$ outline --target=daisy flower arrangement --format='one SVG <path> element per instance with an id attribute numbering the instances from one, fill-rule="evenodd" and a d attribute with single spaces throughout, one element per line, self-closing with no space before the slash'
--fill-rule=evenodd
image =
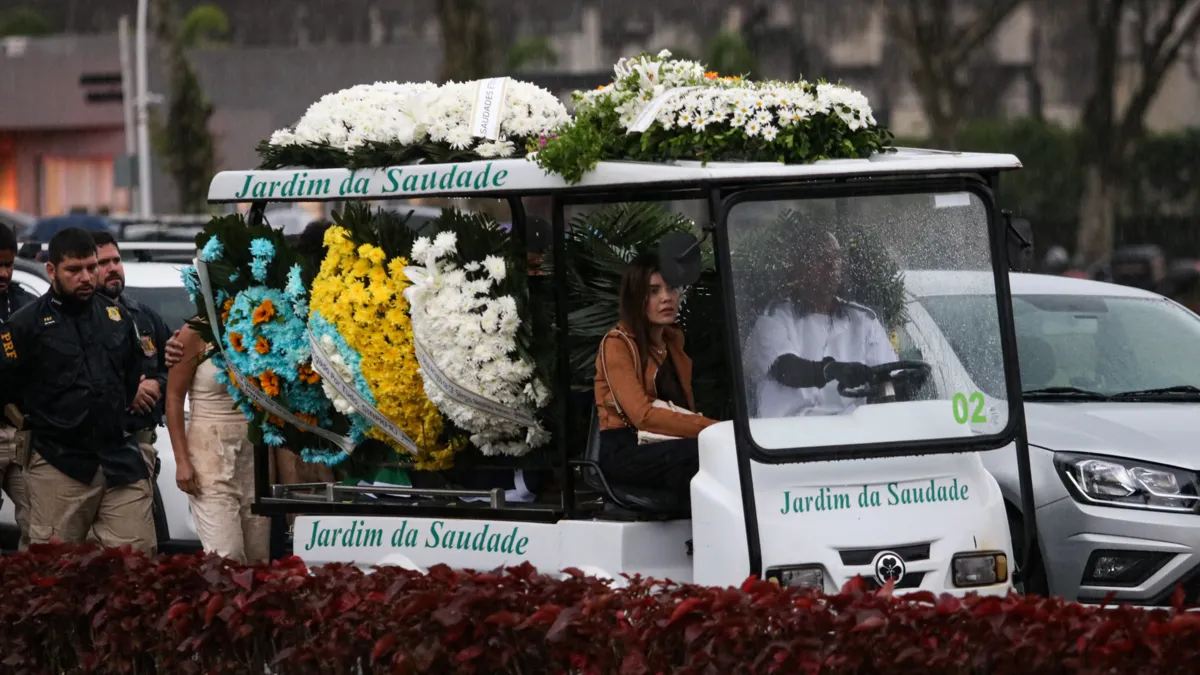
<path id="1" fill-rule="evenodd" d="M 409 264 L 405 256 L 411 246 L 411 232 L 401 217 L 383 212 L 373 213 L 366 205 L 350 204 L 336 216 L 338 225 L 327 229 L 324 242 L 328 250 L 313 284 L 308 327 L 344 388 L 351 386 L 360 398 L 356 402 L 327 379 L 322 381 L 323 391 L 338 412 L 348 416 L 356 431 L 387 444 L 419 470 L 441 470 L 451 468 L 455 454 L 466 445 L 465 438 L 453 438 L 445 430 L 442 414 L 426 395 L 414 350 L 408 303 L 403 294 L 410 284 L 403 270 Z M 358 407 L 369 404 L 393 425 L 376 426 Z"/>
<path id="2" fill-rule="evenodd" d="M 321 379 L 312 368 L 306 328 L 310 309 L 304 270 L 305 262 L 288 246 L 280 232 L 266 225 L 248 225 L 240 214 L 213 219 L 198 239 L 198 257 L 206 266 L 212 287 L 216 316 L 209 317 L 194 265 L 182 269 L 183 282 L 196 305 L 200 320 L 191 323 L 213 348 L 208 355 L 219 369 L 218 377 L 249 422 L 252 440 L 298 452 L 307 460 L 335 464 L 347 459 L 346 450 L 319 434 L 307 432 L 286 418 L 264 408 L 262 396 L 304 424 L 348 439 L 350 447 L 365 439 L 365 434 L 355 434 L 346 417 L 335 409 L 321 387 Z M 244 390 L 238 383 L 235 372 L 256 389 L 257 393 Z"/>
<path id="3" fill-rule="evenodd" d="M 485 81 L 451 82 L 445 84 L 384 82 L 357 86 L 330 94 L 313 104 L 295 126 L 276 131 L 257 148 L 264 168 L 273 169 L 289 166 L 316 168 L 357 168 L 387 166 L 425 161 L 441 163 L 510 157 L 523 152 L 530 140 L 570 120 L 563 103 L 546 90 L 526 82 L 508 79 L 504 82 L 499 130 L 495 138 L 476 136 L 472 131 L 478 94 Z"/>
<path id="4" fill-rule="evenodd" d="M 442 216 L 436 236 L 418 238 L 411 248 L 410 265 L 404 272 L 412 284 L 404 293 L 410 308 L 414 344 L 427 396 L 455 426 L 470 434 L 470 441 L 484 455 L 521 456 L 546 444 L 550 436 L 537 416 L 550 402 L 550 392 L 545 385 L 549 370 L 533 355 L 551 353 L 532 345 L 537 335 L 551 334 L 545 325 L 538 329 L 537 312 L 530 310 L 526 273 L 521 257 L 506 254 L 506 238 L 497 224 L 482 216 L 466 216 L 452 211 Z"/>
<path id="5" fill-rule="evenodd" d="M 615 65 L 613 82 L 588 93 L 575 93 L 575 118 L 546 142 L 529 146 L 540 166 L 575 183 L 601 160 L 627 159 L 645 161 L 758 161 L 802 163 L 826 159 L 864 157 L 887 148 L 891 135 L 877 124 L 865 95 L 852 88 L 830 83 L 753 81 L 708 71 L 698 62 L 673 59 L 667 50 L 620 61 Z"/>

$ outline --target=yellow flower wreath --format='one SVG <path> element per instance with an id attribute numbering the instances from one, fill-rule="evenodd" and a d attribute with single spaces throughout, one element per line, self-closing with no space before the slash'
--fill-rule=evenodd
<path id="1" fill-rule="evenodd" d="M 411 437 L 421 451 L 413 460 L 417 470 L 440 470 L 452 467 L 454 454 L 465 446 L 465 438 L 446 444 L 439 442 L 443 429 L 443 416 L 426 397 L 416 358 L 407 302 L 402 293 L 409 283 L 402 271 L 408 262 L 401 257 L 388 261 L 382 248 L 365 244 L 355 247 L 346 229 L 336 225 L 326 230 L 325 241 L 328 252 L 314 281 L 311 294 L 311 311 L 322 315 L 359 356 L 361 373 L 372 393 L 378 410 Z M 407 457 L 408 452 L 380 430 L 373 427 L 368 436 L 390 444 Z"/>

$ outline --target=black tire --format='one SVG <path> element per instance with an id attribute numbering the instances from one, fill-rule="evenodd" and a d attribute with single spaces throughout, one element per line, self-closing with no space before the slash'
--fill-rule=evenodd
<path id="1" fill-rule="evenodd" d="M 1010 506 L 1008 517 L 1010 532 L 1013 544 L 1013 554 L 1014 558 L 1012 565 L 1014 580 L 1014 585 L 1018 593 L 1025 595 L 1032 595 L 1045 596 L 1049 595 L 1048 579 L 1046 573 L 1045 564 L 1035 541 L 1033 554 L 1031 561 L 1032 569 L 1029 578 L 1016 581 L 1019 577 L 1018 571 L 1025 558 L 1024 554 L 1025 542 L 1025 530 L 1022 516 L 1015 508 Z"/>

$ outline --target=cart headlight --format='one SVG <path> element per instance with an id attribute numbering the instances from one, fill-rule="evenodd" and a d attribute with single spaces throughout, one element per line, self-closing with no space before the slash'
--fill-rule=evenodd
<path id="1" fill-rule="evenodd" d="M 824 569 L 820 566 L 810 565 L 804 566 L 780 567 L 768 569 L 764 576 L 770 580 L 775 580 L 781 587 L 824 589 Z"/>
<path id="2" fill-rule="evenodd" d="M 982 553 L 964 553 L 953 556 L 952 562 L 953 582 L 956 587 L 970 587 L 990 585 L 1006 582 L 1008 578 L 1008 565 L 1007 556 L 1002 552 L 984 552 Z"/>
<path id="3" fill-rule="evenodd" d="M 1144 462 L 1106 457 L 1056 453 L 1054 461 L 1061 478 L 1077 501 L 1123 507 L 1161 511 L 1192 512 L 1199 501 L 1196 475 L 1189 471 Z"/>

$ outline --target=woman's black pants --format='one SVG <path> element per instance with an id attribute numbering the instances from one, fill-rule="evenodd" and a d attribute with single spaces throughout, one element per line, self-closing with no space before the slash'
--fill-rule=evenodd
<path id="1" fill-rule="evenodd" d="M 612 485 L 618 487 L 672 491 L 682 504 L 690 504 L 690 481 L 698 471 L 698 443 L 696 438 L 676 439 L 638 446 L 636 431 L 630 429 L 602 431 L 599 463 L 606 479 Z"/>

